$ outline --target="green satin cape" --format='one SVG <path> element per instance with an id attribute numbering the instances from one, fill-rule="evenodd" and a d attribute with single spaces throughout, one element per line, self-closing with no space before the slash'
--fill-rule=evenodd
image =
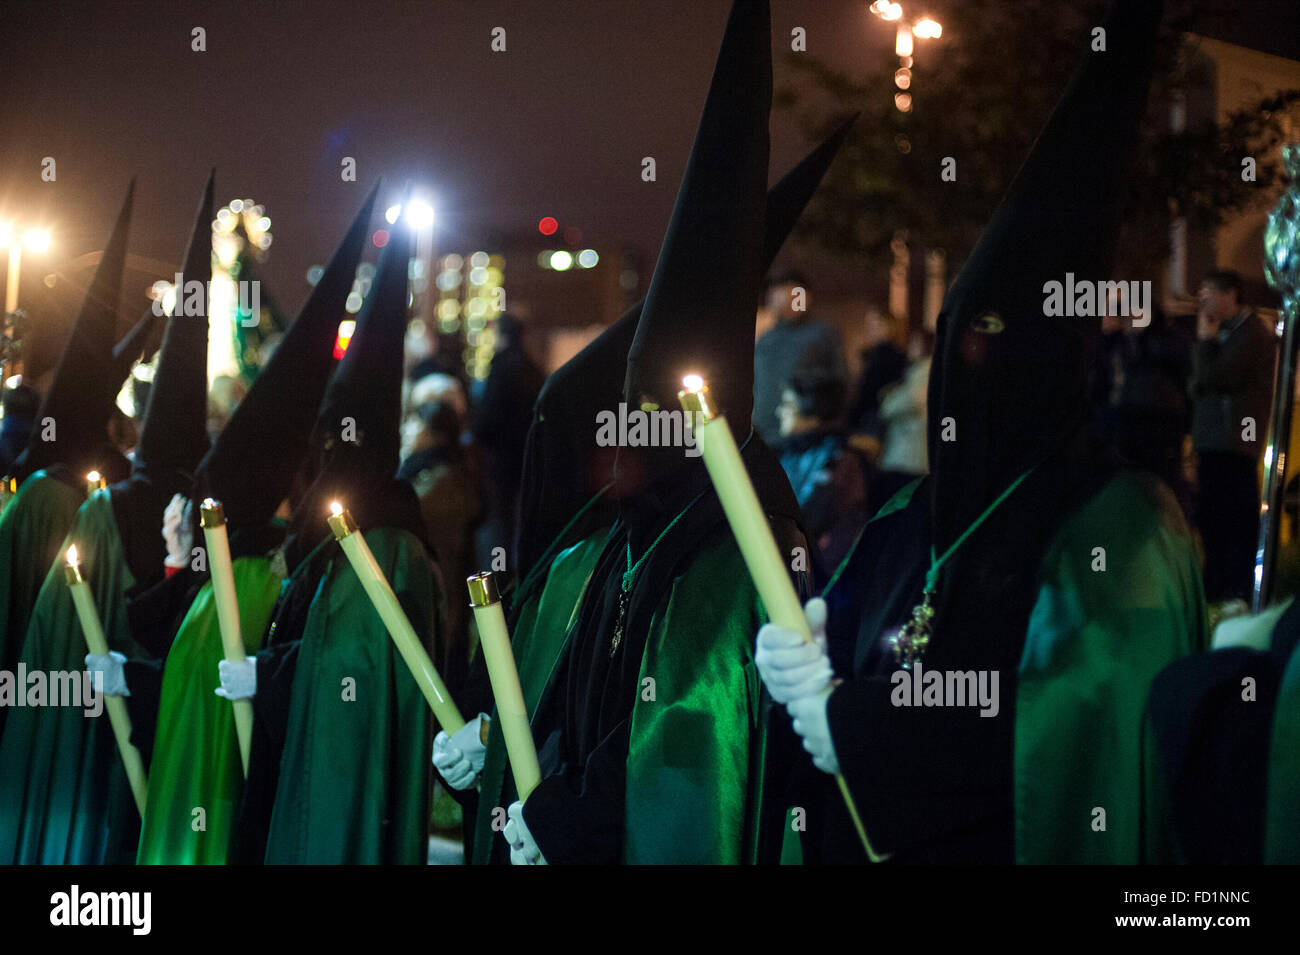
<path id="1" fill-rule="evenodd" d="M 424 864 L 427 860 L 433 717 L 420 690 L 342 552 L 332 558 L 309 608 L 293 682 L 288 725 L 265 857 L 267 864 Z M 382 528 L 365 532 L 365 538 L 414 627 L 430 651 L 441 627 L 440 596 L 433 566 L 419 540 L 407 531 Z"/>
<path id="2" fill-rule="evenodd" d="M 129 863 L 135 859 L 139 819 L 107 715 L 88 719 L 78 707 L 42 707 L 12 709 L 0 745 L 0 863 L 41 864 Z M 99 490 L 80 507 L 69 535 L 81 554 L 83 572 L 91 588 L 108 645 L 129 657 L 144 657 L 144 652 L 130 635 L 125 612 L 125 593 L 135 582 L 126 564 L 108 490 Z M 36 602 L 19 658 L 32 670 L 83 672 L 87 647 L 60 564 L 50 567 Z"/>
<path id="3" fill-rule="evenodd" d="M 1153 678 L 1168 664 L 1207 646 L 1207 624 L 1200 572 L 1189 531 L 1170 494 L 1122 471 L 1062 525 L 1043 560 L 1038 598 L 1030 618 L 1018 681 L 1015 733 L 1015 846 L 1017 863 L 1132 864 L 1143 861 L 1144 828 L 1151 828 L 1161 807 L 1143 798 L 1143 738 L 1145 706 Z"/>
<path id="4" fill-rule="evenodd" d="M 653 616 L 640 669 L 640 688 L 633 708 L 627 774 L 624 862 L 630 864 L 735 864 L 757 860 L 765 733 L 759 679 L 753 660 L 753 638 L 766 617 L 733 538 L 725 531 L 699 551 L 687 572 L 677 578 Z M 521 608 L 513 637 L 527 709 L 534 715 L 567 645 L 574 619 L 608 531 L 604 529 L 557 556 L 535 608 Z M 515 798 L 513 783 L 507 779 L 504 743 L 494 720 L 481 783 L 474 862 L 489 861 L 496 810 Z"/>
<path id="5" fill-rule="evenodd" d="M 139 864 L 225 864 L 233 814 L 244 784 L 231 703 L 215 694 L 219 682 L 217 665 L 224 655 L 212 581 L 203 584 L 184 618 L 165 662 L 146 811 L 137 858 Z M 259 649 L 282 585 L 265 556 L 246 556 L 233 560 L 233 574 L 239 609 L 240 628 L 246 652 L 252 656 Z M 194 815 L 197 808 L 203 809 L 202 817 Z"/>
<path id="6" fill-rule="evenodd" d="M 48 475 L 42 470 L 34 473 L 25 481 L 0 514 L 0 668 L 11 669 L 25 637 L 30 615 L 47 572 L 55 560 L 84 497 L 66 483 Z M 0 729 L 5 725 L 6 709 L 0 707 Z"/>

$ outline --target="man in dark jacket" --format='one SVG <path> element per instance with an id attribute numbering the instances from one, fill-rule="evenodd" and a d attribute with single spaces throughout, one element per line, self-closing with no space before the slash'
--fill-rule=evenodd
<path id="1" fill-rule="evenodd" d="M 488 535 L 493 544 L 508 545 L 514 538 L 514 524 L 525 445 L 531 410 L 546 377 L 529 356 L 523 341 L 524 325 L 512 315 L 504 312 L 497 321 L 496 348 L 478 406 L 471 414 L 471 428 L 475 440 L 485 453 L 492 497 L 488 515 L 494 529 Z"/>
<path id="2" fill-rule="evenodd" d="M 1192 434 L 1198 457 L 1199 495 L 1198 522 L 1205 550 L 1205 589 L 1208 602 L 1247 598 L 1251 591 L 1260 502 L 1258 463 L 1269 418 L 1276 352 L 1276 336 L 1266 322 L 1241 302 L 1241 279 L 1234 271 L 1209 272 L 1200 286 L 1197 333 L 1190 390 L 1194 403 Z"/>

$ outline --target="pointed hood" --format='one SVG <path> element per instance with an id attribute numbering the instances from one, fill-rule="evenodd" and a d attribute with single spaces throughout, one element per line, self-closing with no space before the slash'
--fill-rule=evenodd
<path id="1" fill-rule="evenodd" d="M 933 487 L 935 545 L 942 553 L 1019 474 L 1059 451 L 1083 429 L 1088 415 L 1086 377 L 1100 318 L 1050 317 L 1045 306 L 1049 283 L 1108 281 L 1146 102 L 1161 4 L 1156 0 L 1120 0 L 1105 20 L 1106 51 L 1088 50 L 1046 126 L 943 301 L 929 389 L 929 448 Z M 946 424 L 956 438 L 942 441 Z"/>
<path id="2" fill-rule="evenodd" d="M 326 387 L 311 439 L 316 476 L 293 512 L 284 552 L 290 571 L 327 533 L 326 510 L 333 499 L 343 502 L 363 530 L 375 526 L 403 527 L 423 539 L 425 535 L 417 501 L 409 483 L 395 481 L 400 455 L 401 394 L 408 309 L 408 272 L 412 241 L 409 227 L 402 218 L 392 227 L 348 348 Z"/>
<path id="3" fill-rule="evenodd" d="M 344 308 L 359 263 L 378 190 L 375 185 L 302 308 L 200 466 L 196 478 L 197 496 L 219 498 L 232 525 L 256 526 L 270 519 L 289 491 L 294 475 L 309 450 L 309 438 L 334 362 L 333 350 L 339 323 L 346 315 Z"/>
<path id="4" fill-rule="evenodd" d="M 316 421 L 314 442 L 325 453 L 323 470 L 368 471 L 390 478 L 399 467 L 401 402 L 405 340 L 408 316 L 408 264 L 411 252 L 411 230 L 401 218 L 389 230 L 389 238 L 382 252 L 370 292 L 362 307 L 351 342 L 327 386 Z"/>
<path id="5" fill-rule="evenodd" d="M 56 439 L 44 442 L 39 426 L 28 446 L 15 465 L 15 475 L 21 480 L 35 471 L 56 464 L 64 464 L 78 477 L 85 471 L 102 465 L 97 459 L 103 455 L 108 444 L 106 427 L 121 379 L 113 362 L 106 359 L 114 348 L 116 319 L 122 282 L 135 185 L 132 179 L 111 235 L 103 253 L 36 420 L 53 419 Z"/>
<path id="6" fill-rule="evenodd" d="M 600 411 L 616 409 L 622 398 L 626 375 L 626 360 L 641 316 L 643 302 L 637 302 L 582 350 L 548 377 L 535 405 L 525 453 L 515 565 L 527 573 L 591 496 L 613 479 L 614 450 L 596 444 L 596 416 Z M 799 219 L 856 120 L 856 115 L 847 119 L 768 191 L 761 272 L 766 273 Z M 597 527 L 611 522 L 612 499 L 594 507 L 582 527 Z"/>
<path id="7" fill-rule="evenodd" d="M 624 394 L 631 410 L 639 407 L 644 393 L 666 410 L 676 409 L 676 396 L 684 373 L 704 374 L 733 428 L 747 435 L 752 405 L 754 331 L 762 271 L 765 196 L 769 155 L 768 125 L 772 90 L 770 27 L 767 1 L 738 0 L 733 4 L 697 133 L 628 357 Z"/>
<path id="8" fill-rule="evenodd" d="M 136 361 L 146 359 L 146 353 L 155 337 L 155 332 L 163 318 L 154 314 L 152 307 L 145 310 L 143 315 L 113 348 L 113 378 L 118 382 L 116 387 L 119 391 L 122 384 L 130 374 Z"/>
<path id="9" fill-rule="evenodd" d="M 212 256 L 211 233 L 214 173 L 209 176 L 196 214 L 182 271 L 184 289 L 178 289 L 172 316 L 167 320 L 159 360 L 152 384 L 133 463 L 135 471 L 159 474 L 165 471 L 192 472 L 208 448 L 207 421 L 207 362 L 209 294 Z"/>

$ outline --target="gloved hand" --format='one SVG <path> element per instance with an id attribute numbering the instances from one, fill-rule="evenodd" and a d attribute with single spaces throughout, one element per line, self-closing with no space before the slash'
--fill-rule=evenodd
<path id="1" fill-rule="evenodd" d="M 510 805 L 507 811 L 508 819 L 503 833 L 511 849 L 510 856 L 512 865 L 547 865 L 536 842 L 523 819 L 521 802 L 517 800 Z"/>
<path id="2" fill-rule="evenodd" d="M 190 564 L 193 541 L 193 529 L 190 517 L 192 504 L 184 495 L 175 494 L 164 511 L 162 534 L 167 552 L 163 566 L 170 568 L 184 568 Z"/>
<path id="3" fill-rule="evenodd" d="M 826 649 L 826 628 L 827 610 L 825 601 L 815 597 L 805 605 L 804 611 L 813 639 L 811 643 L 805 641 L 798 632 L 770 623 L 764 625 L 757 634 L 755 661 L 764 684 L 775 701 L 787 704 L 794 700 L 819 693 L 826 688 L 833 675 Z"/>
<path id="4" fill-rule="evenodd" d="M 127 658 L 119 652 L 111 650 L 108 654 L 102 655 L 90 653 L 86 654 L 84 660 L 87 672 L 92 675 L 97 672 L 102 673 L 102 691 L 105 695 L 126 697 L 130 695 L 125 679 L 124 664 Z"/>
<path id="5" fill-rule="evenodd" d="M 242 661 L 233 661 L 221 660 L 218 664 L 219 678 L 222 685 L 214 690 L 215 694 L 231 701 L 252 698 L 256 692 L 256 657 L 247 657 Z"/>
<path id="6" fill-rule="evenodd" d="M 432 762 L 449 786 L 459 791 L 469 788 L 475 784 L 483 767 L 486 753 L 485 736 L 491 721 L 487 713 L 481 713 L 450 737 L 441 730 L 434 739 Z"/>
<path id="7" fill-rule="evenodd" d="M 839 766 L 831 738 L 827 714 L 827 705 L 832 691 L 828 688 L 816 694 L 801 697 L 787 704 L 787 709 L 793 719 L 793 727 L 802 739 L 804 748 L 811 754 L 814 765 L 819 769 L 830 774 L 839 774 Z"/>

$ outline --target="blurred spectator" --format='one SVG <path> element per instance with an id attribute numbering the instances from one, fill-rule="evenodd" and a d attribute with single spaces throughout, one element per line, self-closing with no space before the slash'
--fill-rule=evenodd
<path id="1" fill-rule="evenodd" d="M 1154 305 L 1145 327 L 1135 327 L 1131 317 L 1105 316 L 1102 320 L 1102 335 L 1093 374 L 1093 402 L 1100 430 L 1127 459 L 1159 476 L 1176 494 L 1186 510 L 1191 505 L 1181 470 L 1184 439 L 1189 430 L 1191 407 L 1187 392 L 1191 371 L 1193 340 Z"/>
<path id="2" fill-rule="evenodd" d="M 471 413 L 471 430 L 486 459 L 490 491 L 488 547 L 501 546 L 509 551 L 515 532 L 514 528 L 526 437 L 531 421 L 533 406 L 546 376 L 529 355 L 524 340 L 526 326 L 510 313 L 504 313 L 498 318 L 496 330 L 496 347 L 478 406 Z"/>
<path id="3" fill-rule="evenodd" d="M 897 344 L 897 319 L 891 314 L 872 309 L 866 318 L 867 343 L 861 354 L 862 368 L 856 391 L 856 395 L 846 417 L 846 426 L 854 432 L 871 436 L 878 441 L 883 441 L 884 429 L 879 418 L 881 391 L 902 379 L 908 364 L 906 352 Z"/>
<path id="4" fill-rule="evenodd" d="M 1198 523 L 1205 550 L 1205 585 L 1207 602 L 1247 598 L 1252 589 L 1260 503 L 1258 465 L 1269 421 L 1276 351 L 1276 335 L 1266 322 L 1241 302 L 1241 278 L 1233 271 L 1217 271 L 1206 275 L 1198 294 L 1197 341 L 1194 348 L 1190 392 L 1194 402 L 1192 433 L 1198 460 Z"/>
<path id="5" fill-rule="evenodd" d="M 882 482 L 881 489 L 900 487 L 913 477 L 924 474 L 928 471 L 927 425 L 928 383 L 934 337 L 933 322 L 914 332 L 909 344 L 909 364 L 900 381 L 885 389 L 881 397 L 878 415 L 885 433 L 879 468 L 893 477 Z M 873 507 L 883 505 L 887 499 L 873 496 Z"/>
<path id="6" fill-rule="evenodd" d="M 41 399 L 35 390 L 23 383 L 14 387 L 3 389 L 3 417 L 0 421 L 0 477 L 6 475 L 11 465 L 26 447 L 33 433 Z"/>
<path id="7" fill-rule="evenodd" d="M 778 446 L 782 466 L 788 476 L 804 516 L 808 536 L 817 546 L 825 569 L 833 570 L 849 549 L 866 516 L 868 465 L 866 458 L 848 443 L 846 433 L 836 425 L 844 406 L 845 382 L 815 370 L 802 370 L 795 373 L 778 406 L 781 441 Z"/>
<path id="8" fill-rule="evenodd" d="M 775 317 L 776 324 L 757 340 L 755 349 L 753 426 L 768 445 L 774 446 L 780 441 L 780 425 L 776 411 L 784 391 L 797 371 L 815 373 L 843 383 L 848 380 L 838 333 L 824 323 L 808 318 L 809 285 L 806 279 L 798 273 L 788 272 L 774 277 L 768 284 L 767 303 Z"/>
<path id="9" fill-rule="evenodd" d="M 416 414 L 422 425 L 410 452 L 401 465 L 397 476 L 411 483 L 419 499 L 424 524 L 434 551 L 446 599 L 444 607 L 450 637 L 439 649 L 440 660 L 436 663 L 447 680 L 463 680 L 467 672 L 470 652 L 466 601 L 456 597 L 466 577 L 477 571 L 474 555 L 474 532 L 483 515 L 483 502 L 477 490 L 478 484 L 462 443 L 462 418 L 454 402 L 435 399 L 419 406 Z"/>

